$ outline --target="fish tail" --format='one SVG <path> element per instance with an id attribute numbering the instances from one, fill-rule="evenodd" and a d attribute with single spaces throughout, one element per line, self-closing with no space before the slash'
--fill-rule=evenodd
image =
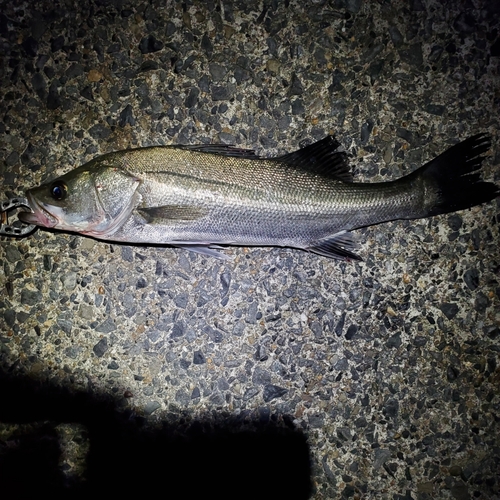
<path id="1" fill-rule="evenodd" d="M 491 145 L 491 138 L 486 134 L 478 134 L 452 147 L 410 175 L 411 180 L 421 182 L 425 191 L 423 212 L 416 217 L 427 217 L 456 211 L 473 207 L 492 200 L 500 195 L 500 188 L 493 183 L 483 181 L 479 172 L 486 153 Z"/>

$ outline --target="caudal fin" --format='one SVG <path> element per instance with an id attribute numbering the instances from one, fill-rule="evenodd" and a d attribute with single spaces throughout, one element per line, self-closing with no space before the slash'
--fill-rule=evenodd
<path id="1" fill-rule="evenodd" d="M 478 134 L 452 147 L 410 175 L 422 176 L 426 187 L 435 193 L 434 199 L 431 205 L 426 207 L 425 217 L 466 209 L 492 200 L 500 195 L 500 188 L 491 182 L 486 182 L 481 179 L 481 174 L 477 171 L 481 168 L 484 157 L 484 153 L 489 150 L 491 144 L 490 137 L 486 134 Z"/>

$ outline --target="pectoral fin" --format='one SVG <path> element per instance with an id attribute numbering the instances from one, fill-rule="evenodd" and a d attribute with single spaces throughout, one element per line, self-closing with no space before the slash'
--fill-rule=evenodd
<path id="1" fill-rule="evenodd" d="M 185 222 L 191 222 L 199 219 L 206 215 L 206 209 L 189 205 L 168 205 L 166 206 L 143 208 L 137 208 L 136 210 L 145 221 L 149 224 L 163 224 Z"/>

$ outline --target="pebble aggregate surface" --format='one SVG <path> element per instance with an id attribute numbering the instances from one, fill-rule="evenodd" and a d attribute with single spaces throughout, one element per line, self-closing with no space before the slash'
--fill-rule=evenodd
<path id="1" fill-rule="evenodd" d="M 147 489 L 143 471 L 164 476 L 163 491 L 183 491 L 173 498 L 193 498 L 219 484 L 218 498 L 500 499 L 500 202 L 500 198 L 477 208 L 423 220 L 392 222 L 356 231 L 361 262 L 344 263 L 293 249 L 232 247 L 223 251 L 232 258 L 224 262 L 177 248 L 120 245 L 42 229 L 23 239 L 0 237 L 0 470 L 22 478 L 38 477 L 42 491 L 45 477 L 65 491 L 88 483 L 96 421 L 86 414 L 103 409 L 108 428 L 139 433 L 136 441 L 112 440 L 114 459 L 127 474 L 106 492 L 133 490 L 134 478 Z M 25 190 L 109 151 L 152 145 L 222 143 L 255 150 L 259 155 L 274 156 L 293 151 L 333 132 L 348 153 L 356 181 L 387 181 L 408 173 L 462 139 L 483 131 L 492 135 L 492 148 L 484 164 L 484 178 L 500 184 L 500 6 L 490 1 L 403 0 L 165 1 L 91 0 L 87 2 L 0 0 L 0 198 L 23 194 Z M 174 464 L 170 472 L 119 457 L 125 441 L 134 450 L 150 450 L 165 438 L 170 446 L 164 453 L 177 455 L 200 474 L 202 460 L 211 471 L 198 477 L 206 489 Z M 24 449 L 41 442 L 54 453 L 55 471 L 39 464 L 20 472 L 11 465 Z M 7 485 L 30 489 L 12 479 Z M 63 409 L 62 401 L 80 410 Z"/>

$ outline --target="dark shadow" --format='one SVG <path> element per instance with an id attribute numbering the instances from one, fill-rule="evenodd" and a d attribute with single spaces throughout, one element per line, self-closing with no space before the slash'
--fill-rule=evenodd
<path id="1" fill-rule="evenodd" d="M 0 441 L 0 492 L 4 498 L 56 498 L 98 498 L 247 499 L 307 499 L 311 497 L 310 458 L 306 437 L 292 426 L 290 418 L 288 425 L 275 423 L 273 417 L 260 421 L 231 417 L 221 419 L 159 424 L 159 429 L 148 428 L 145 419 L 134 415 L 130 411 L 120 411 L 112 397 L 68 390 L 50 383 L 40 382 L 26 377 L 10 376 L 0 372 L 0 422 L 17 424 L 38 423 L 21 427 L 14 440 Z M 56 426 L 62 423 L 79 423 L 87 428 L 90 450 L 87 456 L 85 477 L 70 485 L 60 466 L 61 451 Z"/>

